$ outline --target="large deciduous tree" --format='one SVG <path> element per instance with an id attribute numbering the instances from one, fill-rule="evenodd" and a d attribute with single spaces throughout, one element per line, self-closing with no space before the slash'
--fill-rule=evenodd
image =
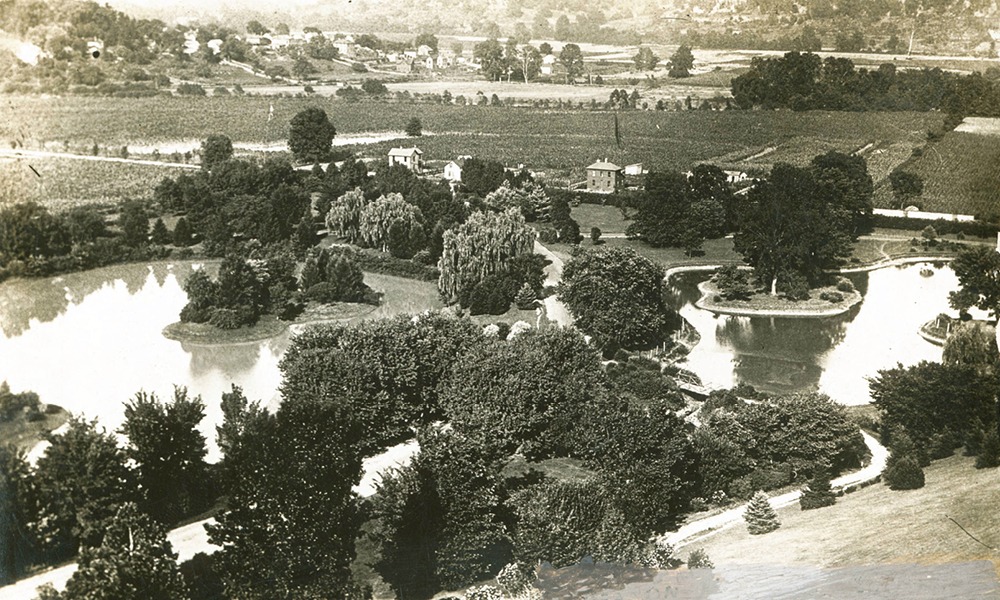
<path id="1" fill-rule="evenodd" d="M 440 276 L 438 286 L 442 296 L 448 303 L 453 303 L 487 277 L 503 270 L 506 261 L 519 255 L 531 252 L 535 238 L 535 232 L 527 225 L 519 210 L 512 208 L 501 213 L 479 212 L 472 214 L 465 223 L 458 224 L 444 233 L 442 257 L 439 261 Z"/>
<path id="2" fill-rule="evenodd" d="M 176 561 L 177 556 L 166 536 L 165 528 L 140 511 L 135 504 L 129 503 L 120 507 L 109 522 L 99 546 L 85 548 L 81 551 L 78 568 L 67 582 L 66 589 L 59 597 L 63 600 L 185 600 L 189 596 Z"/>
<path id="3" fill-rule="evenodd" d="M 352 593 L 350 566 L 360 523 L 357 500 L 351 488 L 359 482 L 361 470 L 360 429 L 343 404 L 315 399 L 285 401 L 274 417 L 264 411 L 234 408 L 228 415 L 238 422 L 227 428 L 227 452 L 225 458 L 228 506 L 208 528 L 210 541 L 221 547 L 216 561 L 228 595 L 247 599 L 347 597 Z"/>
<path id="4" fill-rule="evenodd" d="M 559 287 L 559 299 L 565 303 L 573 315 L 577 326 L 593 338 L 595 344 L 606 352 L 613 352 L 619 348 L 642 348 L 657 343 L 665 333 L 670 320 L 670 312 L 663 300 L 663 269 L 629 248 L 608 248 L 581 252 L 565 265 L 562 282 Z"/>
<path id="5" fill-rule="evenodd" d="M 363 207 L 360 212 L 358 225 L 361 241 L 368 246 L 384 251 L 389 251 L 392 240 L 390 234 L 393 227 L 399 222 L 407 237 L 406 242 L 407 246 L 400 254 L 406 254 L 409 249 L 409 232 L 416 225 L 422 227 L 423 217 L 419 208 L 405 201 L 400 193 L 384 195 Z M 409 252 L 409 256 L 423 248 L 417 248 Z"/>
<path id="6" fill-rule="evenodd" d="M 505 59 L 503 45 L 495 39 L 490 39 L 483 42 L 478 43 L 474 46 L 473 55 L 474 59 L 481 65 L 481 71 L 486 78 L 492 81 L 501 79 L 508 71 L 508 63 Z"/>
<path id="7" fill-rule="evenodd" d="M 297 160 L 304 163 L 322 162 L 328 159 L 333 139 L 336 134 L 336 130 L 323 109 L 312 107 L 303 110 L 296 114 L 290 122 L 289 139 L 289 149 Z"/>
<path id="8" fill-rule="evenodd" d="M 204 437 L 197 428 L 206 413 L 200 397 L 189 398 L 185 387 L 175 387 L 173 401 L 163 403 L 153 394 L 139 393 L 125 405 L 125 421 L 120 431 L 127 436 L 126 456 L 136 462 L 137 480 L 144 496 L 142 504 L 146 513 L 169 525 L 184 517 L 201 511 L 207 506 L 209 485 L 205 460 L 207 451 Z"/>
<path id="9" fill-rule="evenodd" d="M 331 203 L 330 209 L 326 217 L 326 224 L 328 228 L 351 243 L 356 243 L 361 240 L 360 221 L 362 210 L 368 202 L 365 198 L 363 191 L 359 188 L 354 188 L 353 190 L 346 192 Z"/>
<path id="10" fill-rule="evenodd" d="M 721 236 L 726 226 L 727 215 L 735 201 L 724 172 L 717 167 L 709 165 L 697 165 L 689 176 L 678 173 L 665 173 L 651 172 L 646 175 L 644 191 L 633 200 L 636 210 L 634 221 L 627 227 L 627 234 L 631 237 L 641 238 L 654 247 L 663 246 L 682 247 L 689 251 L 699 248 L 704 240 Z"/>
<path id="11" fill-rule="evenodd" d="M 201 162 L 203 169 L 210 170 L 216 165 L 233 157 L 233 147 L 231 139 L 224 135 L 211 135 L 202 142 L 201 147 Z"/>
<path id="12" fill-rule="evenodd" d="M 920 196 L 923 192 L 924 183 L 922 177 L 914 173 L 897 168 L 891 172 L 889 178 L 893 193 L 899 204 L 899 208 L 903 209 L 912 203 L 914 199 Z"/>
<path id="13" fill-rule="evenodd" d="M 962 250 L 951 265 L 960 282 L 961 288 L 950 293 L 949 300 L 952 307 L 963 312 L 973 306 L 988 312 L 995 317 L 1000 313 L 1000 253 L 988 246 L 972 246 Z"/>
<path id="14" fill-rule="evenodd" d="M 633 60 L 636 70 L 642 71 L 647 70 L 654 70 L 661 59 L 647 46 L 641 46 Z"/>
<path id="15" fill-rule="evenodd" d="M 583 74 L 584 70 L 584 64 L 582 52 L 578 44 L 566 43 L 560 53 L 558 60 L 566 68 L 568 82 L 574 82 L 576 78 Z"/>
<path id="16" fill-rule="evenodd" d="M 850 222 L 846 220 L 840 204 L 834 203 L 830 195 L 822 193 L 823 189 L 810 171 L 779 162 L 766 180 L 760 180 L 750 189 L 746 203 L 741 210 L 740 229 L 734 239 L 734 247 L 754 269 L 756 277 L 769 286 L 772 294 L 776 293 L 780 278 L 799 277 L 813 283 L 828 269 L 835 267 L 850 254 L 851 247 Z"/>
<path id="17" fill-rule="evenodd" d="M 690 71 L 693 67 L 694 62 L 694 58 L 690 47 L 682 44 L 669 59 L 669 63 L 670 67 L 668 72 L 668 76 L 674 78 L 684 78 L 690 76 Z"/>
<path id="18" fill-rule="evenodd" d="M 96 424 L 75 417 L 70 420 L 66 431 L 51 438 L 51 443 L 37 463 L 32 481 L 34 503 L 29 527 L 39 544 L 43 557 L 47 560 L 60 560 L 72 556 L 81 544 L 94 546 L 100 543 L 108 519 L 114 515 L 120 505 L 135 499 L 134 486 L 124 453 L 113 436 L 97 429 Z"/>

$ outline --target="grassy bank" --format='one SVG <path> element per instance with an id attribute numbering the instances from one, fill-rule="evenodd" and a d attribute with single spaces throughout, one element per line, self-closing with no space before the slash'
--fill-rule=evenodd
<path id="1" fill-rule="evenodd" d="M 0 422 L 0 439 L 3 443 L 12 445 L 18 449 L 26 452 L 33 448 L 46 434 L 58 428 L 67 422 L 70 416 L 67 411 L 57 405 L 46 405 L 41 414 L 42 419 L 34 421 L 30 421 L 22 414 L 9 421 Z"/>
<path id="2" fill-rule="evenodd" d="M 768 535 L 750 536 L 742 525 L 730 528 L 697 543 L 696 547 L 704 547 L 716 565 L 758 563 L 790 565 L 797 564 L 836 567 L 859 564 L 918 562 L 941 563 L 990 559 L 1000 569 L 1000 556 L 971 539 L 948 516 L 954 519 L 984 543 L 992 547 L 1000 547 L 1000 529 L 996 525 L 996 507 L 1000 499 L 1000 478 L 996 469 L 975 470 L 973 458 L 954 456 L 934 463 L 925 470 L 926 487 L 910 491 L 892 491 L 880 483 L 839 498 L 835 506 L 804 512 L 795 504 L 777 511 L 782 527 Z"/>

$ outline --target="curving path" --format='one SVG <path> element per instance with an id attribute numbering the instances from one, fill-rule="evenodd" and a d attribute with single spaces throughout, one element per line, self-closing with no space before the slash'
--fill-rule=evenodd
<path id="1" fill-rule="evenodd" d="M 743 522 L 743 514 L 747 505 L 742 504 L 726 511 L 687 523 L 674 532 L 666 533 L 662 539 L 676 548 L 699 541 L 718 532 Z M 888 450 L 872 436 L 862 431 L 865 442 L 872 455 L 870 463 L 861 469 L 832 480 L 831 485 L 835 488 L 841 488 L 872 480 L 882 472 L 889 454 Z M 796 490 L 770 498 L 770 503 L 775 509 L 790 505 L 798 500 L 802 490 Z"/>
<path id="2" fill-rule="evenodd" d="M 545 269 L 546 280 L 543 284 L 547 287 L 552 287 L 558 285 L 562 278 L 563 261 L 537 240 L 534 243 L 534 251 L 552 261 Z M 558 323 L 561 327 L 568 327 L 573 324 L 573 318 L 565 305 L 554 295 L 546 296 L 543 301 L 547 318 Z"/>

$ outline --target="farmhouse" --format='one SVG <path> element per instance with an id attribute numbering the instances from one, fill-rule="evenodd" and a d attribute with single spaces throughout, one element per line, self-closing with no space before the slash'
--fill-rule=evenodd
<path id="1" fill-rule="evenodd" d="M 587 167 L 587 190 L 600 193 L 611 193 L 617 191 L 622 186 L 624 179 L 622 168 L 612 163 L 605 161 L 598 161 Z"/>
<path id="2" fill-rule="evenodd" d="M 457 183 L 462 181 L 462 170 L 467 159 L 472 157 L 471 156 L 463 155 L 450 162 L 445 165 L 443 175 L 445 179 Z"/>
<path id="3" fill-rule="evenodd" d="M 423 171 L 421 163 L 422 151 L 415 147 L 411 148 L 393 148 L 389 151 L 388 156 L 389 165 L 400 165 L 404 166 L 413 172 L 419 174 Z"/>

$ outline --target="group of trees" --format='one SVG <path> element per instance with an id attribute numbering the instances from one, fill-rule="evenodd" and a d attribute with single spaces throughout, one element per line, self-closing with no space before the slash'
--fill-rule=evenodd
<path id="1" fill-rule="evenodd" d="M 518 45 L 516 38 L 509 38 L 505 44 L 501 44 L 495 37 L 475 45 L 473 55 L 481 66 L 481 72 L 486 79 L 493 81 L 515 79 L 526 83 L 538 77 L 541 71 L 543 51 L 527 43 Z M 558 56 L 558 61 L 565 69 L 567 82 L 572 82 L 584 73 L 583 55 L 578 45 L 570 43 L 564 45 Z M 545 49 L 551 52 L 551 47 Z"/>
<path id="2" fill-rule="evenodd" d="M 211 474 L 205 460 L 205 440 L 196 427 L 204 416 L 205 406 L 199 397 L 190 398 L 184 388 L 176 388 L 172 400 L 165 402 L 141 392 L 127 404 L 121 432 L 128 441 L 123 449 L 113 435 L 97 428 L 96 423 L 72 417 L 65 431 L 50 436 L 50 444 L 32 468 L 21 454 L 8 447 L 0 450 L 0 482 L 3 488 L 4 519 L 0 536 L 0 581 L 8 582 L 25 572 L 29 566 L 54 564 L 81 553 L 80 568 L 71 580 L 65 598 L 141 598 L 128 588 L 136 585 L 139 591 L 157 589 L 161 575 L 175 583 L 169 572 L 150 564 L 166 556 L 161 542 L 149 542 L 160 549 L 147 548 L 144 541 L 162 536 L 162 528 L 204 510 L 215 498 Z M 115 532 L 133 530 L 133 545 L 125 556 L 108 556 L 110 547 L 123 543 Z M 119 560 L 139 566 L 136 572 L 129 573 L 129 565 L 119 566 Z"/>
<path id="3" fill-rule="evenodd" d="M 939 110 L 965 116 L 1000 116 L 1000 85 L 985 78 L 978 72 L 967 75 L 946 73 L 940 69 L 897 70 L 894 64 L 887 63 L 874 70 L 856 68 L 851 59 L 831 57 L 823 59 L 812 53 L 790 52 L 779 58 L 753 58 L 749 72 L 732 79 L 733 99 L 739 107 L 788 108 L 796 110 L 824 109 L 829 110 Z"/>

